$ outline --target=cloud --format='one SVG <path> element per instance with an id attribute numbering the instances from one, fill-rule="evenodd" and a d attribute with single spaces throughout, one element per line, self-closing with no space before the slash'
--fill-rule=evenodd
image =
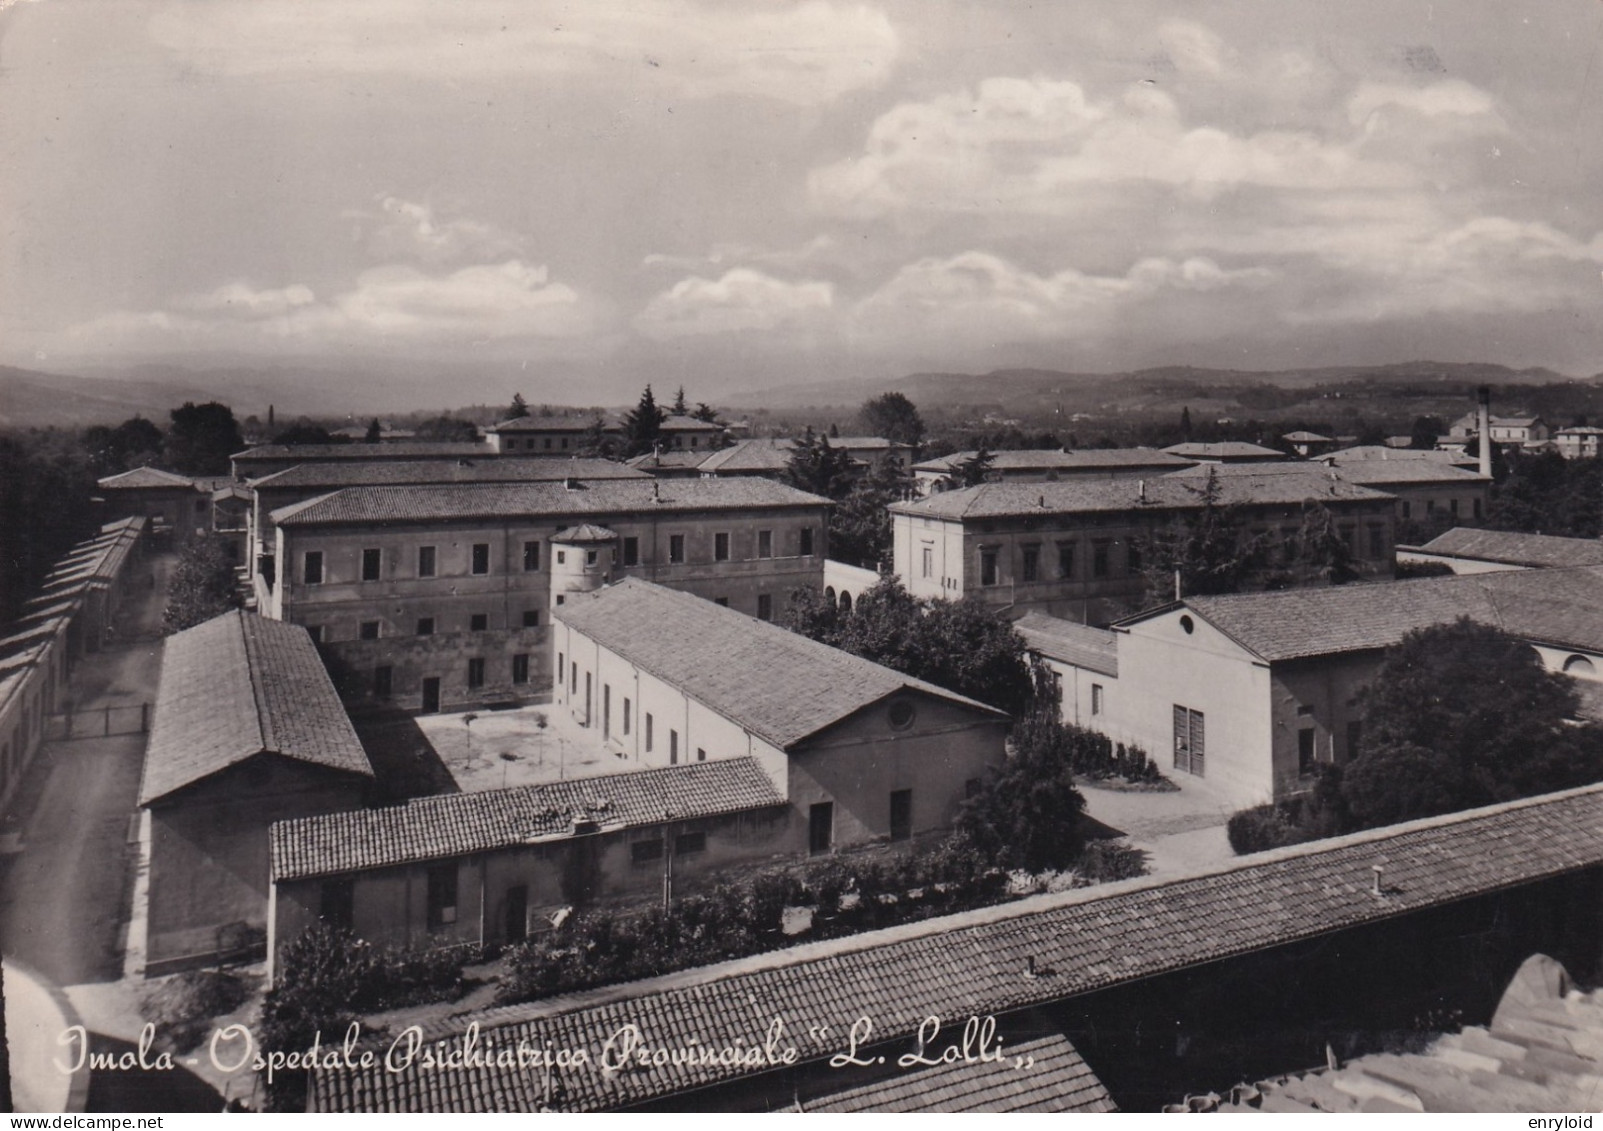
<path id="1" fill-rule="evenodd" d="M 834 288 L 829 282 L 810 280 L 788 282 L 748 268 L 734 268 L 715 280 L 696 276 L 687 277 L 652 298 L 633 323 L 645 336 L 658 340 L 746 331 L 774 331 L 797 328 L 816 322 L 834 306 Z"/>
<path id="2" fill-rule="evenodd" d="M 158 344 L 238 348 L 268 342 L 301 342 L 311 345 L 569 339 L 606 332 L 607 314 L 601 305 L 562 283 L 551 282 L 546 267 L 510 260 L 499 264 L 470 266 L 445 274 L 429 274 L 411 265 L 388 265 L 361 272 L 350 289 L 322 302 L 304 285 L 257 289 L 237 281 L 205 293 L 181 297 L 165 310 L 112 312 L 71 328 L 67 335 L 81 345 L 126 345 L 136 348 Z"/>
<path id="3" fill-rule="evenodd" d="M 898 37 L 888 17 L 868 5 L 815 0 L 809 2 L 729 5 L 706 2 L 643 4 L 627 0 L 589 0 L 582 4 L 504 0 L 443 4 L 433 0 L 307 0 L 270 4 L 254 0 L 211 0 L 203 5 L 173 4 L 151 19 L 151 35 L 190 66 L 215 74 L 275 76 L 319 72 L 398 75 L 440 81 L 471 74 L 491 81 L 601 75 L 662 83 L 684 96 L 747 95 L 800 104 L 819 103 L 886 80 L 898 54 Z"/>
<path id="4" fill-rule="evenodd" d="M 389 195 L 381 195 L 377 198 L 378 212 L 354 212 L 346 214 L 357 221 L 365 235 L 369 252 L 380 261 L 404 259 L 435 265 L 465 260 L 492 261 L 524 254 L 524 243 L 518 236 L 488 223 L 464 217 L 445 219 L 437 218 L 434 207 Z"/>
<path id="5" fill-rule="evenodd" d="M 1105 330 L 1132 306 L 1162 294 L 1204 294 L 1238 287 L 1261 288 L 1275 279 L 1274 271 L 1257 267 L 1227 269 L 1208 258 L 1169 259 L 1155 256 L 1137 261 L 1124 275 L 1093 275 L 1071 268 L 1048 275 L 1035 274 L 991 252 L 969 251 L 948 258 L 928 257 L 910 264 L 859 304 L 854 314 L 859 334 L 871 339 L 893 340 L 911 338 L 934 344 L 950 342 L 1039 340 Z"/>

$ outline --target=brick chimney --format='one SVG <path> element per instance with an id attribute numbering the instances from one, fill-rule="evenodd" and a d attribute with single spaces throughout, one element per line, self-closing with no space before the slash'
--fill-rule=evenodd
<path id="1" fill-rule="evenodd" d="M 1479 473 L 1484 476 L 1490 478 L 1492 474 L 1490 412 L 1491 387 L 1483 385 L 1478 388 L 1477 395 L 1478 404 L 1477 415 L 1477 425 L 1479 437 Z"/>

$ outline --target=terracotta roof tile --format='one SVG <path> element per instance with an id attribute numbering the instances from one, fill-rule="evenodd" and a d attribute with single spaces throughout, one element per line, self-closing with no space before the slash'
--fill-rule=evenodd
<path id="1" fill-rule="evenodd" d="M 1504 564 L 1537 567 L 1558 567 L 1603 564 L 1603 539 L 1588 539 L 1457 527 L 1443 533 L 1420 548 L 1425 552 L 1463 557 Z"/>
<path id="2" fill-rule="evenodd" d="M 869 1008 L 877 1041 L 909 1040 L 925 1017 L 961 1018 L 1009 1013 L 1123 983 L 1304 939 L 1603 864 L 1603 785 L 1263 853 L 1188 878 L 1127 881 L 772 953 L 666 978 L 593 992 L 579 999 L 510 1007 L 482 1014 L 482 1045 L 585 1049 L 593 1059 L 608 1036 L 632 1023 L 650 1048 L 713 1047 L 758 1042 L 775 1016 L 785 1023 L 785 1040 L 812 1062 L 842 1051 L 852 1022 Z M 318 1069 L 311 1079 L 316 1108 L 323 1111 L 463 1111 L 483 1108 L 585 1110 L 616 1109 L 749 1075 L 761 1068 L 699 1063 L 608 1073 L 584 1068 L 553 1072 L 549 1094 L 541 1072 L 486 1066 L 463 1069 L 386 1071 L 381 1064 L 371 1069 Z M 424 1032 L 431 1040 L 462 1028 L 459 1021 Z M 1373 892 L 1373 865 L 1383 866 L 1383 895 Z M 825 1024 L 832 1036 L 815 1042 L 807 1034 Z M 1025 973 L 1033 957 L 1038 976 Z"/>
<path id="3" fill-rule="evenodd" d="M 1191 461 L 1164 451 L 1143 447 L 1110 449 L 1044 450 L 1004 450 L 991 453 L 991 468 L 998 471 L 1071 471 L 1123 468 L 1151 468 L 1155 470 L 1177 470 L 1189 466 Z M 914 464 L 915 470 L 947 472 L 977 455 L 977 451 L 962 451 Z"/>
<path id="4" fill-rule="evenodd" d="M 350 486 L 415 485 L 444 485 L 461 483 L 561 481 L 570 477 L 586 480 L 643 478 L 644 474 L 617 463 L 600 459 L 552 458 L 474 458 L 451 460 L 412 460 L 301 464 L 251 481 L 251 486 L 261 488 L 335 489 Z"/>
<path id="5" fill-rule="evenodd" d="M 486 443 L 461 441 L 388 442 L 378 445 L 360 443 L 310 444 L 281 445 L 277 444 L 259 445 L 231 455 L 230 460 L 247 465 L 254 462 L 300 459 L 310 461 L 343 460 L 366 461 L 411 458 L 471 458 L 476 457 L 497 458 L 498 453 Z"/>
<path id="6" fill-rule="evenodd" d="M 575 818 L 592 819 L 601 832 L 661 823 L 666 812 L 681 820 L 747 811 L 787 803 L 753 758 L 742 757 L 507 789 L 416 798 L 404 805 L 337 813 L 274 823 L 271 832 L 271 873 L 274 879 L 291 879 L 347 872 L 465 854 L 571 835 Z"/>
<path id="7" fill-rule="evenodd" d="M 691 595 L 632 577 L 594 593 L 572 596 L 552 616 L 685 692 L 693 699 L 785 750 L 818 731 L 896 692 L 911 689 L 991 715 L 1001 714 L 993 708 L 777 626 Z"/>
<path id="8" fill-rule="evenodd" d="M 1117 638 L 1112 631 L 1062 619 L 1037 611 L 1030 611 L 1014 623 L 1014 627 L 1024 638 L 1030 649 L 1044 656 L 1116 678 L 1118 673 Z"/>
<path id="9" fill-rule="evenodd" d="M 190 477 L 150 467 L 142 467 L 97 480 L 97 486 L 101 489 L 184 488 L 195 488 L 195 481 Z"/>

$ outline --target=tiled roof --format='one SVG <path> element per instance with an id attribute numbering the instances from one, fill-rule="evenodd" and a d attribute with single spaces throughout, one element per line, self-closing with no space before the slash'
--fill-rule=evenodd
<path id="1" fill-rule="evenodd" d="M 1145 878 L 1031 899 L 828 942 L 811 944 L 645 982 L 480 1014 L 481 1046 L 584 1049 L 594 1059 L 607 1036 L 632 1023 L 648 1048 L 725 1047 L 761 1041 L 773 1017 L 784 1020 L 784 1041 L 811 1063 L 843 1050 L 853 1021 L 871 1008 L 876 1041 L 909 1040 L 926 1017 L 997 1016 L 1146 978 L 1603 865 L 1603 786 L 1595 786 L 1258 854 L 1180 879 Z M 553 1074 L 558 1088 L 546 1094 L 543 1074 L 513 1067 L 386 1071 L 381 1058 L 369 1069 L 319 1068 L 312 1075 L 312 1096 L 319 1111 L 428 1111 L 535 1110 L 545 1104 L 564 1110 L 611 1110 L 747 1076 L 764 1069 L 696 1062 L 611 1073 L 581 1068 Z M 1383 866 L 1383 894 L 1373 892 L 1375 865 Z M 432 1040 L 444 1035 L 438 1025 L 423 1034 Z M 809 1037 L 827 1024 L 829 1037 Z"/>
<path id="2" fill-rule="evenodd" d="M 1424 552 L 1455 556 L 1505 564 L 1538 567 L 1559 567 L 1603 564 L 1603 539 L 1589 539 L 1456 527 L 1445 532 L 1418 549 Z"/>
<path id="3" fill-rule="evenodd" d="M 1304 430 L 1299 430 L 1285 434 L 1282 438 L 1289 441 L 1306 443 L 1313 442 L 1323 442 L 1328 443 L 1335 442 L 1333 438 Z"/>
<path id="4" fill-rule="evenodd" d="M 232 454 L 231 460 L 242 463 L 271 460 L 277 462 L 289 459 L 318 461 L 335 460 L 371 461 L 418 457 L 425 458 L 485 457 L 496 458 L 497 452 L 486 443 L 461 441 L 394 442 L 375 445 L 357 443 L 333 444 L 260 445 Z"/>
<path id="5" fill-rule="evenodd" d="M 415 485 L 491 482 L 551 482 L 574 476 L 582 481 L 608 479 L 637 479 L 645 476 L 619 463 L 600 459 L 550 458 L 473 458 L 454 460 L 417 460 L 386 462 L 322 463 L 302 464 L 250 481 L 254 488 L 336 489 L 348 486 Z"/>
<path id="6" fill-rule="evenodd" d="M 875 1082 L 847 1087 L 801 1102 L 794 1110 L 816 1113 L 876 1113 L 1107 1112 L 1117 1110 L 1111 1097 L 1066 1036 L 1054 1033 L 1020 1040 L 1004 1040 L 1006 1064 L 979 1065 L 960 1061 L 912 1070 L 901 1070 Z M 1027 1057 L 1034 1063 L 1026 1071 L 1013 1067 L 1014 1058 Z"/>
<path id="7" fill-rule="evenodd" d="M 699 467 L 704 474 L 731 474 L 764 471 L 782 471 L 788 466 L 794 447 L 793 441 L 786 438 L 760 438 L 741 441 L 731 446 L 710 453 Z"/>
<path id="8" fill-rule="evenodd" d="M 183 488 L 194 488 L 195 484 L 193 478 L 150 467 L 139 467 L 119 474 L 99 479 L 96 485 L 101 489 Z"/>
<path id="9" fill-rule="evenodd" d="M 1603 427 L 1589 426 L 1572 426 L 1559 429 L 1554 432 L 1554 436 L 1594 436 L 1603 435 Z"/>
<path id="10" fill-rule="evenodd" d="M 1172 473 L 1177 476 L 1195 479 L 1211 473 L 1221 479 L 1271 475 L 1308 477 L 1328 481 L 1332 479 L 1383 490 L 1386 486 L 1425 483 L 1437 484 L 1448 483 L 1456 486 L 1483 485 L 1490 481 L 1476 473 L 1443 461 L 1429 460 L 1362 460 L 1345 463 L 1297 460 L 1272 463 L 1201 464 Z"/>
<path id="11" fill-rule="evenodd" d="M 1090 481 L 1077 479 L 1043 482 L 1009 482 L 991 483 L 940 493 L 927 499 L 891 504 L 892 512 L 963 519 L 1136 511 L 1186 510 L 1202 506 L 1203 477 L 1186 470 L 1139 480 L 1132 478 Z M 1379 492 L 1329 477 L 1309 474 L 1283 474 L 1274 470 L 1236 471 L 1218 476 L 1221 502 L 1226 505 L 1299 505 L 1312 499 L 1323 503 L 1379 501 L 1390 497 Z"/>
<path id="12" fill-rule="evenodd" d="M 699 467 L 713 456 L 722 453 L 709 449 L 670 449 L 665 451 L 648 452 L 632 458 L 625 463 L 627 467 L 646 473 L 655 468 L 682 468 L 691 469 Z"/>
<path id="13" fill-rule="evenodd" d="M 677 821 L 722 815 L 787 804 L 754 758 L 741 757 L 499 790 L 421 797 L 398 806 L 337 813 L 274 823 L 271 830 L 271 876 L 277 880 L 344 873 L 417 861 L 451 857 L 573 835 L 575 818 L 592 820 L 600 833 L 662 823 L 667 812 Z"/>
<path id="14" fill-rule="evenodd" d="M 165 639 L 161 676 L 140 791 L 142 806 L 264 751 L 289 758 L 369 777 L 374 774 L 320 657 L 304 628 L 235 610 Z"/>
<path id="15" fill-rule="evenodd" d="M 1477 464 L 1476 456 L 1467 457 L 1460 451 L 1450 451 L 1438 449 L 1417 449 L 1376 445 L 1365 445 L 1344 449 L 1318 457 L 1320 462 L 1341 467 L 1357 462 L 1375 461 L 1388 462 L 1415 461 L 1437 462 L 1461 466 L 1473 466 Z"/>
<path id="16" fill-rule="evenodd" d="M 504 420 L 484 430 L 497 433 L 544 432 L 585 433 L 595 426 L 595 417 L 556 417 L 529 416 Z M 617 431 L 618 423 L 603 419 L 603 431 Z"/>
<path id="17" fill-rule="evenodd" d="M 912 445 L 877 436 L 821 436 L 833 447 L 844 449 L 885 451 L 898 450 L 910 450 Z"/>
<path id="18" fill-rule="evenodd" d="M 1247 458 L 1270 459 L 1285 459 L 1285 454 L 1275 449 L 1246 442 L 1185 442 L 1165 447 L 1162 451 L 1188 458 L 1203 459 L 1243 459 Z"/>
<path id="19" fill-rule="evenodd" d="M 515 519 L 539 515 L 663 513 L 756 508 L 828 506 L 828 500 L 770 480 L 755 478 L 660 480 L 649 478 L 603 481 L 568 488 L 561 483 L 431 485 L 403 487 L 352 487 L 276 510 L 271 517 L 276 524 L 287 527 L 389 522 Z"/>
<path id="20" fill-rule="evenodd" d="M 1454 621 L 1463 615 L 1524 639 L 1587 651 L 1603 652 L 1603 566 L 1576 569 L 1512 571 L 1187 599 L 1186 606 L 1257 656 L 1269 662 L 1384 648 L 1397 643 L 1411 631 Z M 1151 611 L 1120 623 L 1127 626 L 1153 615 Z"/>
<path id="21" fill-rule="evenodd" d="M 630 578 L 590 594 L 570 596 L 553 617 L 688 694 L 691 698 L 784 750 L 847 716 L 904 689 L 914 689 L 994 716 L 1002 714 L 993 708 L 710 601 L 635 578 Z"/>
<path id="22" fill-rule="evenodd" d="M 552 535 L 552 540 L 571 543 L 594 542 L 614 542 L 619 536 L 616 532 L 608 528 L 589 523 L 583 523 L 578 525 L 564 528 Z"/>
<path id="23" fill-rule="evenodd" d="M 1008 450 L 991 453 L 991 468 L 998 471 L 1070 471 L 1109 468 L 1152 468 L 1156 470 L 1176 470 L 1189 466 L 1191 461 L 1164 451 L 1141 447 L 1131 448 L 1060 450 Z M 977 451 L 962 451 L 915 464 L 914 470 L 948 472 L 977 455 Z"/>
<path id="24" fill-rule="evenodd" d="M 661 430 L 667 432 L 715 432 L 723 430 L 723 426 L 717 423 L 705 421 L 693 416 L 683 415 L 668 415 L 662 421 Z"/>
<path id="25" fill-rule="evenodd" d="M 1044 656 L 1116 678 L 1118 674 L 1117 643 L 1115 633 L 1108 629 L 1097 628 L 1031 610 L 1013 624 L 1023 637 L 1031 650 Z"/>

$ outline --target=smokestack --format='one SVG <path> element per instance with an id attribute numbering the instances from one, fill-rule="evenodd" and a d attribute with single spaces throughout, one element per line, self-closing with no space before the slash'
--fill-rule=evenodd
<path id="1" fill-rule="evenodd" d="M 1478 388 L 1477 397 L 1478 402 L 1477 417 L 1477 424 L 1479 435 L 1479 473 L 1489 479 L 1492 473 L 1490 422 L 1490 387 L 1483 385 Z"/>

